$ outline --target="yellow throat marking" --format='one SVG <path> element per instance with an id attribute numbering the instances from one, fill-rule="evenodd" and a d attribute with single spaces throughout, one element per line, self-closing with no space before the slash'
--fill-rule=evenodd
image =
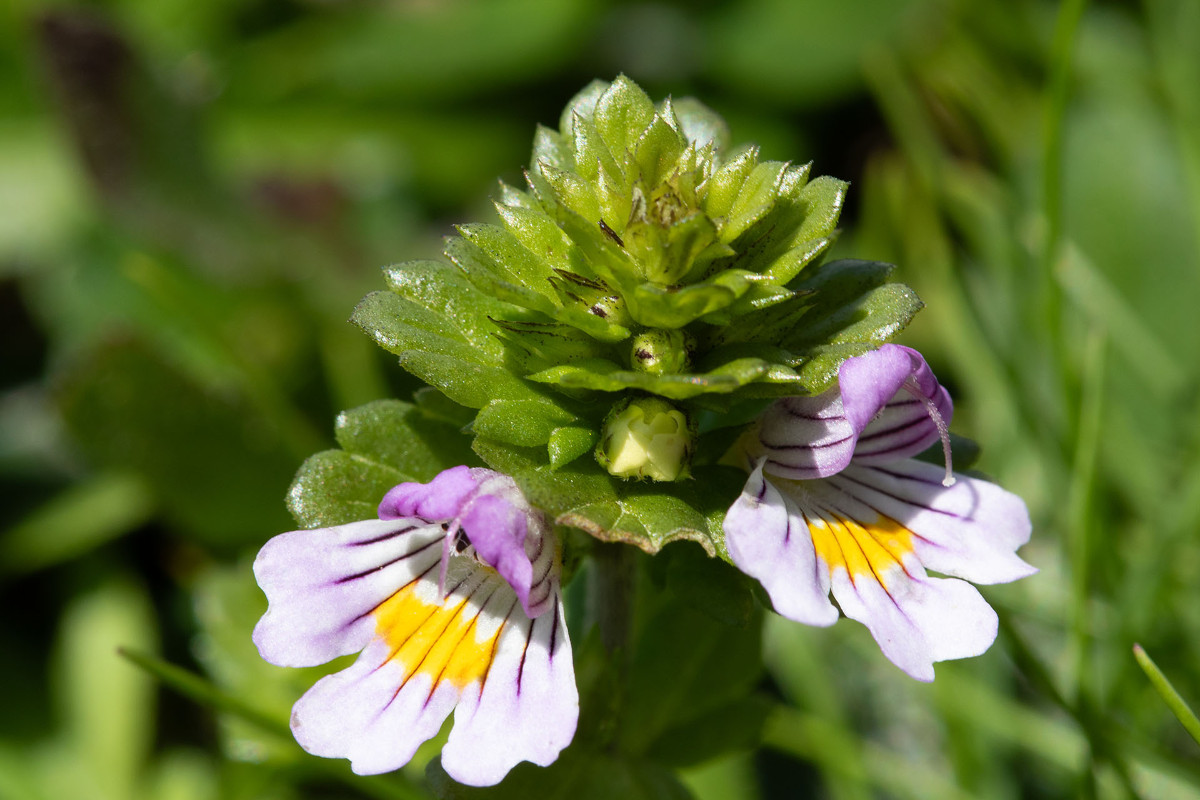
<path id="1" fill-rule="evenodd" d="M 478 623 L 481 606 L 469 602 L 469 597 L 452 595 L 441 604 L 424 599 L 418 595 L 419 579 L 399 590 L 373 611 L 377 632 L 388 644 L 392 654 L 389 660 L 397 661 L 405 668 L 406 681 L 418 674 L 429 675 L 433 688 L 447 680 L 460 691 L 473 682 L 483 682 L 494 657 L 497 641 L 504 626 L 500 625 L 489 635 L 481 637 Z"/>
<path id="2" fill-rule="evenodd" d="M 883 515 L 875 521 L 867 523 L 836 516 L 831 520 L 810 517 L 807 521 L 817 557 L 825 561 L 832 573 L 840 567 L 846 569 L 852 580 L 870 578 L 887 587 L 886 578 L 893 568 L 904 569 L 903 557 L 913 552 L 913 534 L 901 524 Z"/>

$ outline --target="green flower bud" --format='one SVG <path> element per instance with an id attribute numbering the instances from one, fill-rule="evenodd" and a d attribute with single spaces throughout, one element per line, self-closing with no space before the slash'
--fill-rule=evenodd
<path id="1" fill-rule="evenodd" d="M 612 475 L 623 478 L 647 478 L 657 481 L 673 481 L 688 477 L 690 473 L 688 467 L 694 447 L 694 432 L 687 416 L 680 409 L 661 399 L 652 397 L 640 397 L 626 400 L 616 405 L 606 419 L 596 454 L 597 460 Z"/>
<path id="2" fill-rule="evenodd" d="M 624 300 L 619 295 L 609 295 L 596 298 L 587 309 L 589 313 L 607 321 L 611 324 L 628 325 L 631 321 L 625 306 Z"/>
<path id="3" fill-rule="evenodd" d="M 689 364 L 689 355 L 691 347 L 690 337 L 683 330 L 653 329 L 641 333 L 634 337 L 631 344 L 630 362 L 633 369 L 654 375 L 673 374 L 685 371 Z"/>

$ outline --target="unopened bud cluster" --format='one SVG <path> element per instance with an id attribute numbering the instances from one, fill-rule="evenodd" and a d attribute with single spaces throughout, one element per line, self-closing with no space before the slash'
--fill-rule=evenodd
<path id="1" fill-rule="evenodd" d="M 682 420 L 680 437 L 691 425 L 694 401 L 704 395 L 762 396 L 800 381 L 786 355 L 754 347 L 759 343 L 779 344 L 778 325 L 753 325 L 740 337 L 738 321 L 790 303 L 795 312 L 799 296 L 785 285 L 828 246 L 840 208 L 845 184 L 828 178 L 808 181 L 809 166 L 759 160 L 756 148 L 729 149 L 727 127 L 719 117 L 695 101 L 653 103 L 637 86 L 623 77 L 611 84 L 593 83 L 568 106 L 557 130 L 539 128 L 525 190 L 503 187 L 498 208 L 504 227 L 491 241 L 522 244 L 527 262 L 535 253 L 541 263 L 516 265 L 464 228 L 462 245 L 451 245 L 447 253 L 463 269 L 489 283 L 504 280 L 503 298 L 542 318 L 535 327 L 517 319 L 496 321 L 527 378 L 575 394 L 614 394 L 609 407 L 629 409 L 630 394 L 656 396 Z M 624 437 L 611 413 L 601 431 L 597 457 L 614 475 L 673 480 L 686 474 L 686 463 L 660 467 L 665 454 L 637 469 L 625 468 L 632 456 L 608 457 L 605 446 Z M 479 261 L 488 261 L 505 272 L 483 276 Z M 467 241 L 491 251 L 487 260 L 474 247 L 465 255 Z M 682 460 L 692 451 L 690 445 L 676 450 Z"/>
<path id="2" fill-rule="evenodd" d="M 591 450 L 610 475 L 668 481 L 683 479 L 696 444 L 696 415 L 785 396 L 820 393 L 834 383 L 840 361 L 875 347 L 905 324 L 920 304 L 906 287 L 884 291 L 887 266 L 854 261 L 816 265 L 833 239 L 847 184 L 829 177 L 810 178 L 808 165 L 761 159 L 755 146 L 730 147 L 728 127 L 718 115 L 690 98 L 655 104 L 636 84 L 621 76 L 612 83 L 593 82 L 570 102 L 556 128 L 538 127 L 524 188 L 502 185 L 496 204 L 500 224 L 467 224 L 446 242 L 445 254 L 479 297 L 456 312 L 437 308 L 439 292 L 414 276 L 440 270 L 421 263 L 393 267 L 393 291 L 424 306 L 394 330 L 363 311 L 358 320 L 420 377 L 465 405 L 482 409 L 474 432 L 516 447 L 546 443 L 550 467 L 556 469 Z M 455 356 L 427 336 L 429 312 L 474 318 L 495 337 Z M 498 338 L 504 379 L 490 372 L 498 362 L 488 352 Z M 677 420 L 668 441 L 663 419 Z M 512 386 L 506 375 L 518 377 L 526 389 Z"/>

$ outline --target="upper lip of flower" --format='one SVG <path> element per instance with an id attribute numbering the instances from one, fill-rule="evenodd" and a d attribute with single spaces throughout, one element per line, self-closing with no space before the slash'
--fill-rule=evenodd
<path id="1" fill-rule="evenodd" d="M 442 563 L 439 573 L 439 587 L 445 587 L 446 568 L 459 536 L 464 535 L 473 551 L 486 566 L 496 570 L 516 593 L 526 614 L 533 619 L 547 610 L 545 586 L 535 583 L 534 565 L 544 554 L 544 535 L 530 536 L 530 520 L 537 527 L 545 527 L 541 513 L 528 504 L 511 478 L 489 470 L 460 466 L 442 472 L 428 484 L 403 483 L 388 492 L 380 503 L 378 511 L 380 519 L 412 517 L 445 520 Z M 545 582 L 548 566 L 540 565 L 538 581 Z"/>
<path id="2" fill-rule="evenodd" d="M 845 360 L 839 370 L 839 388 L 816 397 L 790 397 L 771 405 L 741 443 L 751 460 L 767 459 L 767 472 L 790 479 L 824 478 L 842 471 L 851 463 L 886 463 L 917 455 L 943 436 L 953 414 L 953 403 L 918 352 L 903 346 L 889 344 L 867 354 Z"/>

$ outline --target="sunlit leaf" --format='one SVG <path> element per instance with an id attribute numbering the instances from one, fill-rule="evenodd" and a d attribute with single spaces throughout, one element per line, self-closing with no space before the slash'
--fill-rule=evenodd
<path id="1" fill-rule="evenodd" d="M 531 502 L 544 509 L 561 524 L 579 528 L 603 540 L 626 542 L 653 554 L 671 541 L 690 540 L 699 543 L 711 556 L 727 557 L 720 520 L 744 484 L 744 473 L 724 467 L 707 467 L 695 469 L 691 480 L 668 483 L 647 483 L 621 480 L 605 473 L 593 459 L 579 459 L 553 470 L 543 449 L 521 448 L 478 436 L 472 447 L 493 468 L 513 476 Z"/>
<path id="2" fill-rule="evenodd" d="M 326 526 L 376 517 L 378 505 L 386 491 L 402 482 L 427 482 L 443 469 L 474 461 L 466 436 L 455 426 L 428 415 L 419 407 L 393 400 L 383 400 L 343 413 L 337 421 L 337 440 L 343 449 L 323 451 L 309 458 L 300 469 L 288 493 L 288 508 L 302 527 Z"/>

